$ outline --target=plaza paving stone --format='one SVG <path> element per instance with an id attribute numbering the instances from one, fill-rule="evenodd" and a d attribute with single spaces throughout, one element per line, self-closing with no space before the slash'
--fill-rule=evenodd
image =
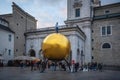
<path id="1" fill-rule="evenodd" d="M 68 71 L 62 71 L 56 70 L 58 71 L 52 71 L 47 69 L 44 73 L 40 73 L 38 70 L 34 71 L 30 71 L 30 68 L 26 68 L 22 69 L 18 67 L 5 67 L 1 68 L 0 66 L 0 80 L 120 80 L 120 71 L 117 71 L 105 70 L 102 72 L 97 71 L 93 71 L 85 72 L 81 71 L 74 73 L 72 73 Z"/>

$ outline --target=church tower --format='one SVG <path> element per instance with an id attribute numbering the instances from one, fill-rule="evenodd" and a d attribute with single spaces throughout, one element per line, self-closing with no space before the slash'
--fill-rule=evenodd
<path id="1" fill-rule="evenodd" d="M 93 12 L 92 8 L 93 6 L 93 0 L 67 0 L 67 21 L 66 19 L 65 24 L 69 27 L 73 26 L 73 27 L 77 26 L 85 33 L 86 37 L 84 45 L 84 49 L 83 53 L 84 55 L 85 63 L 91 62 L 91 56 L 92 58 L 91 51 L 91 24 Z M 82 55 L 81 52 L 80 54 Z"/>
<path id="2" fill-rule="evenodd" d="M 79 19 L 87 17 L 90 17 L 90 12 L 91 0 L 67 0 L 67 20 Z"/>

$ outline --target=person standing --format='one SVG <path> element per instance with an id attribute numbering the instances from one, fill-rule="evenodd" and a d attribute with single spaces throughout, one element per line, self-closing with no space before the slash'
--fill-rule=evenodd
<path id="1" fill-rule="evenodd" d="M 98 69 L 101 73 L 102 72 L 102 68 L 103 68 L 101 63 L 99 63 L 98 65 Z"/>
<path id="2" fill-rule="evenodd" d="M 75 71 L 76 73 L 79 68 L 79 63 L 77 63 L 79 62 L 75 63 Z"/>
<path id="3" fill-rule="evenodd" d="M 31 71 L 33 71 L 34 66 L 34 62 L 32 60 L 30 64 L 31 66 Z"/>

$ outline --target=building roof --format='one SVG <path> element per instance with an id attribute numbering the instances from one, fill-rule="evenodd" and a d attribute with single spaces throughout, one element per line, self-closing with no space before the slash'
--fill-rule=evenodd
<path id="1" fill-rule="evenodd" d="M 109 8 L 115 6 L 120 6 L 120 2 L 116 2 L 118 3 L 115 3 L 104 5 L 96 7 L 93 8 L 96 10 L 104 8 Z"/>
<path id="2" fill-rule="evenodd" d="M 97 15 L 94 14 L 96 13 L 94 13 L 93 20 L 98 20 L 112 18 L 120 18 L 120 11 L 114 12 L 115 11 L 111 11 L 112 13 L 105 14 L 105 13 Z M 104 10 L 115 7 L 119 8 L 120 6 L 120 2 L 116 3 L 114 3 L 101 6 L 97 7 L 94 8 L 94 12 L 96 11 L 96 12 L 100 10 Z"/>
<path id="3" fill-rule="evenodd" d="M 10 13 L 8 14 L 0 14 L 1 19 L 2 18 L 7 17 L 12 17 L 12 14 Z"/>
<path id="4" fill-rule="evenodd" d="M 10 28 L 0 24 L 0 29 L 1 29 L 14 33 L 16 33 L 10 29 Z"/>
<path id="5" fill-rule="evenodd" d="M 0 16 L 0 20 L 5 21 L 3 22 L 9 23 L 9 22 L 1 17 Z"/>
<path id="6" fill-rule="evenodd" d="M 62 33 L 60 32 L 72 31 L 76 31 L 80 33 L 85 39 L 86 37 L 86 36 L 84 32 L 77 26 L 69 26 L 69 27 L 65 25 L 61 25 L 60 27 L 59 25 L 59 32 Z M 32 30 L 26 32 L 25 35 L 30 34 L 34 34 L 39 33 L 37 34 L 44 33 L 42 34 L 46 33 L 49 33 L 56 32 L 55 29 L 55 27 L 46 27 L 48 28 L 43 28 Z"/>
<path id="7" fill-rule="evenodd" d="M 13 5 L 11 6 L 15 7 L 22 12 L 28 16 L 34 19 L 36 18 L 34 17 L 28 13 L 26 12 L 15 3 L 13 1 Z"/>

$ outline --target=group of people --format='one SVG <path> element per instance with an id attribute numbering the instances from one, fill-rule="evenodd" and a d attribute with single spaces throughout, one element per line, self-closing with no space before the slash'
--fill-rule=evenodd
<path id="1" fill-rule="evenodd" d="M 50 61 L 52 62 L 47 61 L 49 62 L 42 60 L 39 61 L 35 62 L 36 61 L 32 61 L 30 62 L 31 70 L 31 71 L 38 70 L 41 72 L 44 72 L 46 68 L 47 66 L 47 68 L 52 70 L 53 71 L 57 70 L 56 69 L 57 67 L 57 69 L 65 71 L 68 70 L 69 66 L 73 71 L 73 72 L 82 71 L 92 71 L 90 70 L 95 71 L 97 70 L 102 71 L 103 67 L 102 63 L 92 62 L 87 64 L 81 65 L 77 62 L 78 63 L 70 64 L 71 63 L 67 64 L 66 63 L 61 61 L 56 63 L 57 62 Z M 23 67 L 23 62 L 21 62 L 21 67 Z"/>
<path id="2" fill-rule="evenodd" d="M 44 72 L 46 67 L 46 62 L 41 60 L 36 62 L 35 61 L 31 61 L 30 65 L 31 67 L 31 71 L 36 70 L 38 69 L 40 72 Z"/>
<path id="3" fill-rule="evenodd" d="M 97 71 L 102 71 L 103 67 L 103 64 L 102 63 L 92 62 L 91 63 L 85 64 L 83 66 L 82 65 L 80 70 L 87 71 L 92 71 L 90 70 L 94 71 L 99 70 Z"/>
<path id="4" fill-rule="evenodd" d="M 92 62 L 87 64 L 81 65 L 77 62 L 73 64 L 68 65 L 72 68 L 70 69 L 74 69 L 73 70 L 72 72 L 83 71 L 97 71 L 95 70 L 102 71 L 103 69 L 103 64 L 102 63 Z M 64 64 L 61 63 L 59 64 L 64 71 L 66 71 L 66 69 L 68 66 Z"/>
<path id="5" fill-rule="evenodd" d="M 46 67 L 46 62 L 42 60 L 38 61 L 33 61 L 35 60 L 27 62 L 25 61 L 20 61 L 19 67 L 20 66 L 22 70 L 24 67 L 30 67 L 31 69 L 31 71 L 38 70 L 41 72 L 45 72 L 44 71 Z"/>
<path id="6" fill-rule="evenodd" d="M 31 67 L 31 71 L 38 70 L 41 72 L 44 72 L 46 68 L 47 68 L 53 71 L 57 71 L 55 70 L 59 68 L 59 70 L 61 70 L 66 71 L 67 67 L 67 65 L 65 63 L 61 62 L 47 61 L 43 61 L 41 60 L 37 62 L 31 61 L 30 65 Z"/>
<path id="7" fill-rule="evenodd" d="M 64 71 L 68 70 L 66 69 L 70 70 L 70 67 L 72 68 L 71 65 L 72 67 L 71 63 L 66 64 L 65 62 L 59 62 L 58 65 L 59 69 Z M 74 64 L 73 63 L 73 68 L 74 72 L 77 72 L 79 68 L 79 63 L 78 62 Z M 68 68 L 69 68 L 69 69 L 68 69 Z"/>

